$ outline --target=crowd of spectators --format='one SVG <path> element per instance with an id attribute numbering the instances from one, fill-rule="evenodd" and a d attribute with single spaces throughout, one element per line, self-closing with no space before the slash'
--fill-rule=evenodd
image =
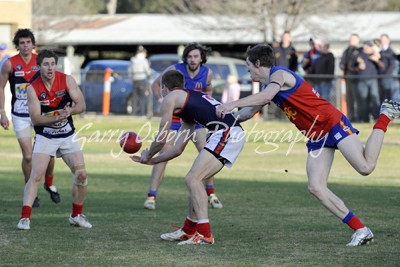
<path id="1" fill-rule="evenodd" d="M 354 33 L 350 36 L 348 46 L 343 52 L 338 64 L 345 82 L 346 94 L 346 106 L 347 114 L 350 120 L 358 122 L 369 122 L 371 119 L 376 120 L 379 114 L 379 108 L 382 102 L 386 99 L 400 99 L 399 64 L 399 58 L 390 46 L 390 39 L 387 34 L 383 34 L 377 39 L 361 41 L 360 36 Z M 328 40 L 320 38 L 309 38 L 310 49 L 304 53 L 298 61 L 296 50 L 291 40 L 290 32 L 285 31 L 283 35 L 280 43 L 273 44 L 275 53 L 276 65 L 284 66 L 304 76 L 305 79 L 311 83 L 320 96 L 331 102 L 335 92 L 336 91 L 332 90 L 335 81 L 338 82 L 335 78 L 335 58 L 333 54 L 330 50 L 330 45 Z"/>

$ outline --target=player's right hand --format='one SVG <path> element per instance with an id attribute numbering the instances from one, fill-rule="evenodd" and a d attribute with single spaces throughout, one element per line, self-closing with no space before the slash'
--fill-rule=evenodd
<path id="1" fill-rule="evenodd" d="M 6 115 L 4 114 L 1 115 L 0 123 L 2 127 L 6 130 L 10 129 L 9 128 L 9 121 Z"/>

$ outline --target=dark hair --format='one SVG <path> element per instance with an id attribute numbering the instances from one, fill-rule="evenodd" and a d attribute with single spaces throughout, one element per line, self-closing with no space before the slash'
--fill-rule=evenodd
<path id="1" fill-rule="evenodd" d="M 52 50 L 44 49 L 45 50 L 41 50 L 37 56 L 36 61 L 37 65 L 40 66 L 44 59 L 45 58 L 52 58 L 52 56 L 55 60 L 56 64 L 58 63 L 58 58 L 57 54 L 53 51 Z"/>
<path id="2" fill-rule="evenodd" d="M 267 67 L 269 68 L 275 65 L 275 57 L 274 52 L 272 47 L 266 44 L 259 44 L 255 46 L 252 46 L 254 47 L 249 46 L 246 53 L 246 56 L 251 63 L 255 64 L 258 59 L 260 63 L 260 66 Z"/>
<path id="3" fill-rule="evenodd" d="M 201 45 L 202 44 L 196 43 L 189 43 L 185 48 L 182 55 L 182 61 L 186 63 L 187 63 L 187 57 L 190 51 L 198 49 L 200 51 L 201 55 L 201 63 L 204 64 L 207 62 L 207 54 L 211 52 L 211 49 Z"/>
<path id="4" fill-rule="evenodd" d="M 18 29 L 15 33 L 13 40 L 13 43 L 18 50 L 19 40 L 21 38 L 30 38 L 33 45 L 36 45 L 35 37 L 30 29 Z"/>
<path id="5" fill-rule="evenodd" d="M 164 85 L 171 91 L 175 88 L 184 88 L 184 85 L 185 81 L 184 76 L 180 71 L 174 70 L 169 70 L 162 75 L 161 81 L 163 85 Z"/>

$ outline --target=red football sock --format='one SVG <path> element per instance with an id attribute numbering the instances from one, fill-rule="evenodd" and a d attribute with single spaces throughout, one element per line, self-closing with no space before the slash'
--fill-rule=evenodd
<path id="1" fill-rule="evenodd" d="M 45 176 L 45 186 L 48 187 L 52 186 L 53 184 L 53 180 L 54 176 L 52 175 L 48 175 L 50 176 Z"/>
<path id="2" fill-rule="evenodd" d="M 73 203 L 72 206 L 72 213 L 71 217 L 76 217 L 78 215 L 82 214 L 83 207 L 83 203 L 82 205 Z"/>
<path id="3" fill-rule="evenodd" d="M 384 131 L 385 132 L 387 131 L 387 127 L 390 122 L 391 122 L 391 119 L 384 114 L 380 114 L 379 118 L 378 119 L 373 128 L 374 129 L 380 129 Z"/>
<path id="4" fill-rule="evenodd" d="M 156 198 L 156 195 L 150 193 L 149 192 L 147 196 L 149 197 L 153 197 L 155 201 Z"/>
<path id="5" fill-rule="evenodd" d="M 197 227 L 197 222 L 195 222 L 188 218 L 187 217 L 184 223 L 184 225 L 182 229 L 185 233 L 191 235 L 196 233 Z"/>
<path id="6" fill-rule="evenodd" d="M 202 223 L 198 223 L 197 226 L 197 232 L 207 238 L 211 237 L 212 236 L 211 231 L 210 224 L 209 222 L 206 222 Z"/>
<path id="7" fill-rule="evenodd" d="M 357 218 L 359 217 L 353 216 L 347 224 L 348 224 L 348 226 L 354 230 L 357 230 L 362 228 L 366 226 Z"/>
<path id="8" fill-rule="evenodd" d="M 32 211 L 32 207 L 28 206 L 23 206 L 22 209 L 21 215 L 21 219 L 24 218 L 26 218 L 30 219 L 31 211 Z"/>
<path id="9" fill-rule="evenodd" d="M 210 195 L 215 193 L 215 189 L 214 186 L 206 185 L 206 192 L 209 197 Z"/>

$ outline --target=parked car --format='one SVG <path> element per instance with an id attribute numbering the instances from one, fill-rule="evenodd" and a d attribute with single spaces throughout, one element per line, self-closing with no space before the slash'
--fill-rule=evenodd
<path id="1" fill-rule="evenodd" d="M 131 114 L 133 109 L 132 107 L 133 101 L 133 90 L 134 90 L 131 79 L 128 72 L 130 61 L 126 60 L 94 60 L 89 62 L 81 72 L 81 84 L 80 84 L 86 103 L 86 111 L 102 112 L 104 84 L 104 76 L 106 67 L 112 69 L 110 102 L 110 112 L 115 113 L 124 113 Z"/>
<path id="2" fill-rule="evenodd" d="M 228 75 L 232 74 L 238 77 L 239 83 L 241 86 L 241 92 L 240 97 L 244 97 L 251 94 L 253 89 L 252 81 L 248 72 L 247 65 L 245 61 L 240 59 L 227 57 L 223 57 L 209 56 L 205 65 L 212 70 L 213 74 L 213 78 L 212 82 L 213 88 L 213 97 L 220 101 L 227 79 Z M 149 59 L 152 68 L 159 73 L 161 73 L 168 67 L 174 64 L 181 62 L 181 57 L 176 54 L 155 54 L 151 56 L 150 55 Z"/>

